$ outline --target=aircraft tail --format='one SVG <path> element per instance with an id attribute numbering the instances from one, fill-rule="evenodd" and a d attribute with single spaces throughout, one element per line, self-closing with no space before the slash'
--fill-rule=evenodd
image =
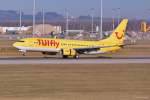
<path id="1" fill-rule="evenodd" d="M 125 37 L 125 33 L 128 21 L 128 19 L 123 19 L 116 29 L 113 31 L 109 38 L 105 39 L 107 40 L 113 44 L 114 44 L 117 45 L 115 44 L 119 45 L 123 44 Z"/>

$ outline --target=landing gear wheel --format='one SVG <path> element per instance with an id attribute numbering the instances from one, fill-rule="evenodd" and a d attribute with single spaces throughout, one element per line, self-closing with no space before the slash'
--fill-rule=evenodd
<path id="1" fill-rule="evenodd" d="M 46 52 L 42 52 L 43 56 L 43 58 L 47 58 Z"/>
<path id="2" fill-rule="evenodd" d="M 79 59 L 79 55 L 75 55 L 74 57 L 75 59 Z"/>
<path id="3" fill-rule="evenodd" d="M 21 54 L 24 56 L 26 56 L 26 54 L 24 53 Z"/>
<path id="4" fill-rule="evenodd" d="M 26 56 L 26 50 L 19 50 L 23 56 Z"/>
<path id="5" fill-rule="evenodd" d="M 63 58 L 66 59 L 69 57 L 67 55 L 63 55 Z"/>

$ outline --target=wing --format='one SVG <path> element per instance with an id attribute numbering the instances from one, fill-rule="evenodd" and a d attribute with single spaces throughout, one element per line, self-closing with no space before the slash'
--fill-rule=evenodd
<path id="1" fill-rule="evenodd" d="M 77 53 L 82 54 L 84 54 L 86 52 L 97 51 L 101 49 L 98 47 L 94 47 L 92 48 L 78 48 L 74 49 Z"/>
<path id="2" fill-rule="evenodd" d="M 84 54 L 88 52 L 96 52 L 101 50 L 101 48 L 105 48 L 114 47 L 114 46 L 96 46 L 98 47 L 94 47 L 80 48 L 76 48 L 74 49 L 77 53 L 82 54 Z M 116 46 L 118 45 L 114 45 Z"/>
<path id="3" fill-rule="evenodd" d="M 131 44 L 127 44 L 117 45 L 122 48 L 132 45 L 136 45 L 132 43 Z"/>

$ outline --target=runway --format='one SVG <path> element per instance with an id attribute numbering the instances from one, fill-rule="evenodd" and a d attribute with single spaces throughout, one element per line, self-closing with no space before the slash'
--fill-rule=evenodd
<path id="1" fill-rule="evenodd" d="M 150 57 L 109 57 L 93 58 L 86 58 L 74 59 L 70 59 L 54 58 L 50 58 L 34 57 L 1 57 L 0 59 L 0 63 L 1 65 L 10 64 L 129 64 L 127 63 L 132 64 L 132 63 L 135 64 L 150 64 Z"/>

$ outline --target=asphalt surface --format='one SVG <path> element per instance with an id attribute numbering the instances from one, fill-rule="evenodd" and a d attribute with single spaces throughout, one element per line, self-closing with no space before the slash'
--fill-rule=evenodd
<path id="1" fill-rule="evenodd" d="M 130 63 L 130 64 L 134 63 L 139 64 L 150 64 L 150 57 L 109 57 L 93 58 L 89 58 L 87 57 L 88 58 L 83 57 L 85 58 L 75 59 L 68 59 L 56 58 L 52 57 L 54 58 L 50 58 L 46 57 L 48 58 L 36 57 L 1 57 L 0 60 L 0 64 L 126 64 Z"/>
<path id="2" fill-rule="evenodd" d="M 150 98 L 150 69 L 149 64 L 150 66 L 150 57 L 135 56 L 133 57 L 82 57 L 79 59 L 64 59 L 57 57 L 41 58 L 43 57 L 0 57 L 0 100 L 101 100 L 149 100 Z"/>

